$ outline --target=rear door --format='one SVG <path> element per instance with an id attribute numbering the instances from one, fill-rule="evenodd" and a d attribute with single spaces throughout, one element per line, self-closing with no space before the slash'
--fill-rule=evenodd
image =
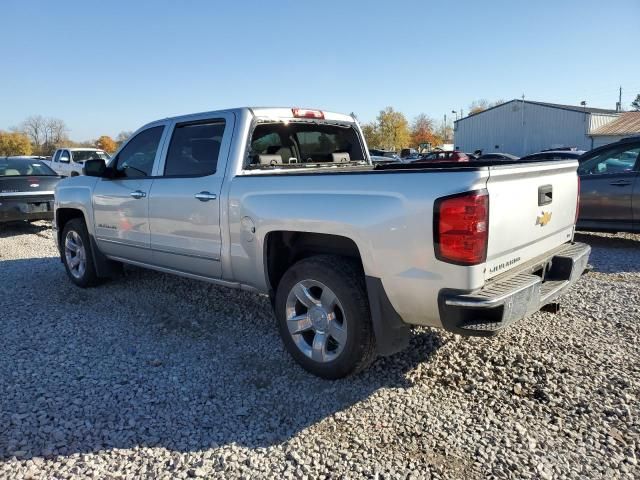
<path id="1" fill-rule="evenodd" d="M 537 163 L 518 163 L 494 166 L 490 167 L 487 188 L 489 192 L 489 232 L 485 278 L 493 277 L 536 258 L 571 240 L 573 236 L 578 189 L 577 161 L 550 161 Z"/>
<path id="2" fill-rule="evenodd" d="M 210 117 L 199 115 L 174 123 L 170 139 L 166 143 L 162 161 L 152 187 L 149 200 L 150 224 L 150 241 L 154 265 L 209 278 L 218 278 L 222 276 L 221 260 L 220 197 L 234 124 L 234 114 L 223 113 Z"/>
<path id="3" fill-rule="evenodd" d="M 100 178 L 95 186 L 93 199 L 96 239 L 101 251 L 107 255 L 137 262 L 151 263 L 149 223 L 148 219 L 149 195 L 153 181 L 154 167 L 157 163 L 164 137 L 165 124 L 157 124 L 141 131 L 131 138 L 109 164 L 115 169 L 115 178 Z"/>
<path id="4" fill-rule="evenodd" d="M 640 145 L 627 144 L 622 146 L 615 145 L 598 153 L 581 164 L 579 170 L 581 181 L 581 190 L 579 226 L 586 228 L 599 228 L 613 230 L 619 229 L 626 230 L 631 229 L 633 221 L 632 206 L 632 196 L 637 175 L 637 161 L 640 154 Z"/>

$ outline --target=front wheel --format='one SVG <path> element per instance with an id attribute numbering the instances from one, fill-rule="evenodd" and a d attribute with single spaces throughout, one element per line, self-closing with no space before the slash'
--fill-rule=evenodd
<path id="1" fill-rule="evenodd" d="M 301 366 L 315 375 L 329 379 L 341 378 L 358 372 L 370 364 L 375 357 L 375 342 L 363 272 L 358 263 L 346 257 L 323 255 L 300 260 L 285 273 L 279 284 L 276 296 L 275 309 L 280 334 L 288 351 Z"/>
<path id="2" fill-rule="evenodd" d="M 93 260 L 91 249 L 90 239 L 84 221 L 79 218 L 74 218 L 67 222 L 64 227 L 62 237 L 62 255 L 65 268 L 70 279 L 77 285 L 84 288 L 97 284 L 97 277 Z"/>

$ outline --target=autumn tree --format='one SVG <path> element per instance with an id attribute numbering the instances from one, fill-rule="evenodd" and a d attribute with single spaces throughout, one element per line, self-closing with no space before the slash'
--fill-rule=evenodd
<path id="1" fill-rule="evenodd" d="M 402 113 L 396 111 L 390 106 L 379 112 L 377 119 L 377 129 L 379 137 L 378 141 L 381 147 L 389 149 L 394 151 L 408 146 L 410 143 L 410 133 L 408 121 Z"/>
<path id="2" fill-rule="evenodd" d="M 381 147 L 379 134 L 378 129 L 376 122 L 371 122 L 361 125 L 361 128 L 368 147 L 371 148 L 379 148 Z"/>
<path id="3" fill-rule="evenodd" d="M 4 156 L 23 155 L 29 155 L 33 152 L 29 138 L 25 135 L 19 132 L 8 132 L 0 131 L 0 155 Z"/>
<path id="4" fill-rule="evenodd" d="M 103 150 L 108 153 L 114 153 L 118 146 L 116 142 L 109 136 L 103 135 L 98 138 L 95 143 L 96 147 Z"/>
<path id="5" fill-rule="evenodd" d="M 434 120 L 422 113 L 415 117 L 411 126 L 411 144 L 417 148 L 424 144 L 428 144 L 432 146 L 436 146 L 442 144 L 442 137 L 436 133 Z"/>
<path id="6" fill-rule="evenodd" d="M 640 94 L 638 94 L 635 99 L 631 104 L 631 107 L 636 111 L 640 111 Z"/>

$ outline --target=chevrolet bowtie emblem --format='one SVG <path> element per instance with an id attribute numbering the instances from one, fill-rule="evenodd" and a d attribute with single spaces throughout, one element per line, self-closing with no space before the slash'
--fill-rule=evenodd
<path id="1" fill-rule="evenodd" d="M 536 218 L 536 225 L 539 225 L 543 227 L 547 225 L 550 221 L 552 216 L 552 212 L 545 212 L 543 211 L 541 215 Z"/>

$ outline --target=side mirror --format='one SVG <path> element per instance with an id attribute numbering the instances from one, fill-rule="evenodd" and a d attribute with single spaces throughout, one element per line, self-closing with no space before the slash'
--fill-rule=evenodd
<path id="1" fill-rule="evenodd" d="M 105 177 L 107 171 L 106 162 L 102 159 L 89 159 L 84 162 L 83 167 L 83 174 L 87 176 L 100 177 Z"/>

